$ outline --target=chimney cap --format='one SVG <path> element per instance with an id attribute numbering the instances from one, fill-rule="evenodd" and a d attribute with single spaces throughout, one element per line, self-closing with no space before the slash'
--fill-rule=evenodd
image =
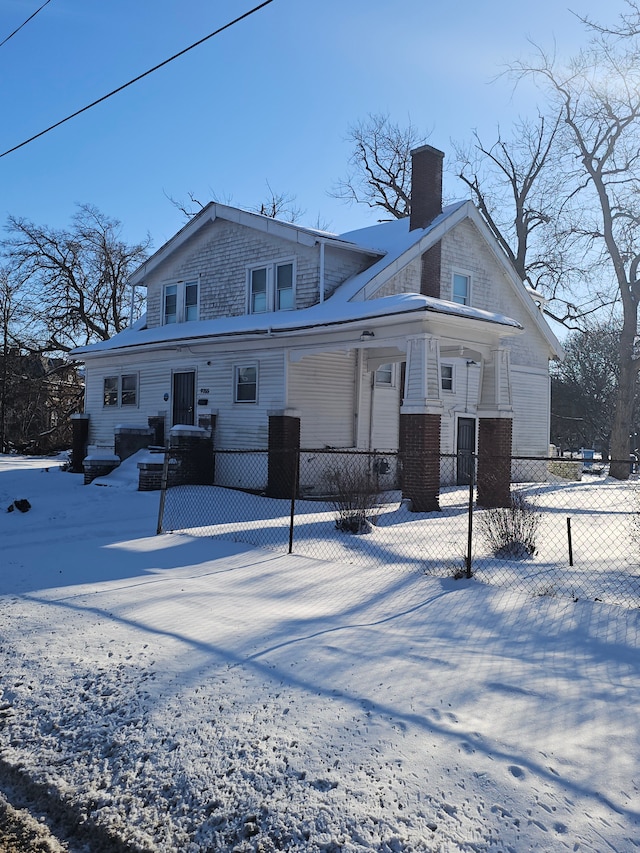
<path id="1" fill-rule="evenodd" d="M 433 154 L 437 155 L 444 159 L 445 155 L 444 152 L 428 144 L 425 144 L 409 151 L 412 156 L 425 152 L 429 152 Z"/>

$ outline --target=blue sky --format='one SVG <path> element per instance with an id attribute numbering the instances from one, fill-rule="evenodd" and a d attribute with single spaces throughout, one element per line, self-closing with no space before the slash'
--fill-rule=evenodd
<path id="1" fill-rule="evenodd" d="M 326 193 L 344 173 L 350 151 L 346 136 L 349 125 L 371 113 L 386 113 L 401 125 L 410 119 L 434 145 L 450 153 L 452 140 L 467 141 L 475 127 L 488 140 L 499 123 L 505 129 L 516 116 L 535 110 L 535 92 L 496 78 L 507 61 L 531 51 L 529 39 L 569 56 L 584 39 L 584 31 L 564 0 L 542 0 L 530 5 L 508 0 L 451 0 L 445 4 L 422 0 L 274 0 L 269 6 L 107 101 L 0 160 L 0 225 L 11 214 L 56 227 L 67 226 L 77 203 L 91 203 L 123 223 L 125 237 L 132 242 L 150 232 L 156 249 L 185 223 L 167 196 L 185 200 L 190 192 L 205 202 L 215 193 L 220 200 L 249 208 L 268 196 L 267 181 L 274 190 L 295 195 L 306 225 L 321 220 L 337 233 L 373 223 L 377 216 L 362 206 L 349 207 Z M 43 10 L 0 49 L 0 153 L 128 81 L 256 5 L 258 0 L 114 0 L 104 3 L 81 0 L 51 0 Z M 0 42 L 40 5 L 43 0 L 0 0 Z M 605 12 L 601 0 L 568 0 L 575 12 L 610 21 L 624 8 L 623 0 L 613 0 Z M 464 188 L 449 180 L 447 195 L 464 197 Z"/>

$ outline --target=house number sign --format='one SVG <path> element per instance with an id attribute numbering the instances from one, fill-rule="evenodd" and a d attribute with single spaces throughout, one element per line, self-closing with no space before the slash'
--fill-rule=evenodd
<path id="1" fill-rule="evenodd" d="M 200 388 L 199 391 L 200 394 L 209 394 L 210 392 L 209 388 Z"/>

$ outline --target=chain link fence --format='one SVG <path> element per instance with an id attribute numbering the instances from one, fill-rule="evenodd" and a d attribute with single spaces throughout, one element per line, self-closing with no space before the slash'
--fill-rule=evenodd
<path id="1" fill-rule="evenodd" d="M 439 457 L 440 482 L 438 511 L 416 513 L 402 496 L 403 459 L 400 454 L 328 450 L 283 451 L 280 457 L 259 450 L 215 451 L 214 485 L 168 485 L 172 465 L 167 454 L 157 532 L 177 532 L 241 542 L 278 551 L 345 563 L 372 564 L 444 577 L 466 577 L 539 596 L 570 596 L 575 600 L 587 598 L 630 607 L 640 606 L 639 485 L 634 467 L 627 482 L 608 478 L 608 467 L 597 460 L 513 457 L 510 461 L 511 482 L 509 506 L 488 508 L 477 505 L 477 457 L 472 454 Z M 495 468 L 504 470 L 505 459 L 499 459 Z"/>

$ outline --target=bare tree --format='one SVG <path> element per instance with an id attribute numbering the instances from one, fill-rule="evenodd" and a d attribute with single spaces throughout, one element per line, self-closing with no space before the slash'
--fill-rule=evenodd
<path id="1" fill-rule="evenodd" d="M 296 205 L 296 196 L 288 193 L 275 191 L 271 186 L 268 180 L 266 181 L 268 192 L 266 199 L 252 209 L 256 212 L 271 218 L 284 220 L 293 223 L 298 222 L 304 214 L 303 210 Z"/>
<path id="2" fill-rule="evenodd" d="M 41 354 L 42 342 L 38 340 L 28 292 L 22 280 L 4 266 L 0 271 L 0 320 L 2 332 L 0 355 L 0 452 L 7 452 L 12 449 L 34 452 L 46 452 L 68 446 L 71 439 L 70 414 L 80 410 L 83 388 L 76 366 L 67 363 L 61 358 L 51 358 Z"/>
<path id="3" fill-rule="evenodd" d="M 39 326 L 41 342 L 38 348 L 42 352 L 66 352 L 76 346 L 99 340 L 106 340 L 126 327 L 130 317 L 131 299 L 128 283 L 129 275 L 147 256 L 151 238 L 130 246 L 121 239 L 121 223 L 105 215 L 92 205 L 80 205 L 69 229 L 56 229 L 37 225 L 23 218 L 10 217 L 7 226 L 9 235 L 1 244 L 6 263 L 20 278 L 33 317 Z"/>
<path id="4" fill-rule="evenodd" d="M 255 205 L 249 206 L 249 210 L 269 217 L 294 223 L 299 221 L 304 214 L 303 210 L 296 205 L 296 195 L 285 192 L 274 190 L 267 179 L 266 183 L 268 192 L 264 200 Z M 181 200 L 166 196 L 172 205 L 178 209 L 188 221 L 196 215 L 206 206 L 196 196 L 194 192 L 188 192 L 188 200 Z M 212 201 L 228 205 L 232 204 L 232 197 L 222 199 L 214 192 L 210 190 Z"/>
<path id="5" fill-rule="evenodd" d="M 345 177 L 337 182 L 330 195 L 350 203 L 363 203 L 374 209 L 381 209 L 395 219 L 409 216 L 411 203 L 411 150 L 427 141 L 410 122 L 404 127 L 393 123 L 387 114 L 369 114 L 367 118 L 350 127 L 347 139 L 354 146 L 349 161 L 350 170 Z"/>
<path id="6" fill-rule="evenodd" d="M 571 332 L 564 343 L 565 357 L 561 363 L 556 363 L 552 369 L 552 396 L 551 441 L 564 447 L 593 447 L 608 454 L 615 401 L 618 384 L 618 360 L 620 331 L 619 324 L 612 319 L 588 322 L 583 330 Z"/>
<path id="7" fill-rule="evenodd" d="M 625 38 L 632 38 L 640 34 L 640 2 L 637 0 L 624 0 L 628 9 L 628 13 L 620 13 L 618 25 L 610 26 L 606 26 L 589 18 L 588 16 L 578 16 L 582 22 L 586 24 L 592 31 L 601 35 Z"/>
<path id="8" fill-rule="evenodd" d="M 0 452 L 4 453 L 8 451 L 7 432 L 8 412 L 11 387 L 15 370 L 13 356 L 16 349 L 15 324 L 20 311 L 19 296 L 19 283 L 12 279 L 8 270 L 0 267 L 0 320 L 2 332 L 2 345 L 0 379 Z"/>
<path id="9" fill-rule="evenodd" d="M 638 319 L 640 247 L 640 69 L 637 62 L 640 51 L 636 34 L 631 33 L 626 37 L 601 30 L 567 68 L 560 67 L 541 50 L 534 62 L 517 62 L 513 70 L 517 75 L 532 77 L 541 85 L 552 109 L 562 111 L 562 148 L 571 153 L 584 178 L 579 190 L 581 216 L 574 222 L 574 231 L 593 269 L 614 285 L 622 316 L 619 346 L 618 384 L 611 438 L 611 475 L 624 480 L 630 475 L 628 462 L 636 379 L 640 364 L 635 348 Z"/>

